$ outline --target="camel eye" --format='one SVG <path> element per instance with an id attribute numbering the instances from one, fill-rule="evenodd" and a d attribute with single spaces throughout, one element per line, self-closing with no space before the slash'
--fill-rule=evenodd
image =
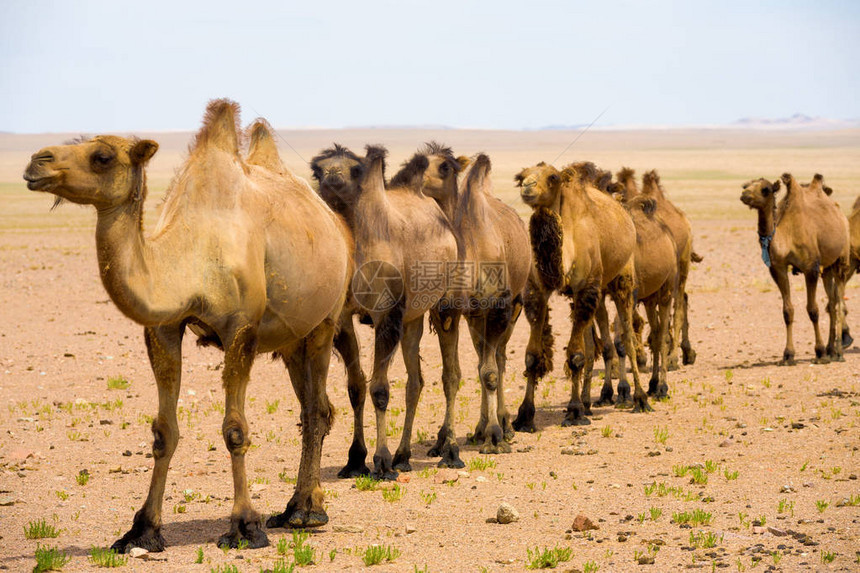
<path id="1" fill-rule="evenodd" d="M 356 165 L 352 167 L 351 166 L 350 173 L 351 178 L 356 179 L 360 178 L 363 172 L 363 169 L 361 165 Z"/>
<path id="2" fill-rule="evenodd" d="M 447 163 L 442 163 L 439 167 L 439 172 L 442 177 L 444 177 L 448 175 L 450 169 Z"/>
<path id="3" fill-rule="evenodd" d="M 99 168 L 105 168 L 111 164 L 115 157 L 115 155 L 109 152 L 102 150 L 100 150 L 93 153 L 91 157 L 91 161 L 94 167 Z"/>
<path id="4" fill-rule="evenodd" d="M 553 185 L 558 183 L 560 179 L 558 175 L 556 174 L 551 174 L 548 178 L 549 183 Z"/>
<path id="5" fill-rule="evenodd" d="M 762 195 L 765 197 L 769 196 L 770 192 L 771 194 L 771 190 L 769 187 L 765 187 L 763 188 L 762 189 Z"/>

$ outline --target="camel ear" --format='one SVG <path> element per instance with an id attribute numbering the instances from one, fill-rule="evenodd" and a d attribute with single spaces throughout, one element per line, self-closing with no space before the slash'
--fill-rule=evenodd
<path id="1" fill-rule="evenodd" d="M 642 209 L 645 214 L 649 216 L 653 215 L 656 210 L 657 205 L 656 200 L 651 198 L 647 198 L 642 201 Z"/>
<path id="2" fill-rule="evenodd" d="M 781 188 L 781 184 L 780 180 L 776 180 L 772 185 L 772 191 L 774 194 L 778 192 Z"/>
<path id="3" fill-rule="evenodd" d="M 156 141 L 149 140 L 140 140 L 136 141 L 128 153 L 133 165 L 138 166 L 145 165 L 157 151 L 159 147 Z"/>
<path id="4" fill-rule="evenodd" d="M 618 192 L 610 192 L 610 195 L 618 202 L 623 204 L 624 200 L 624 197 L 622 193 Z"/>
<path id="5" fill-rule="evenodd" d="M 461 171 L 467 167 L 470 163 L 471 162 L 469 158 L 465 156 L 460 156 L 456 158 L 456 162 L 460 165 L 460 169 Z"/>
<path id="6" fill-rule="evenodd" d="M 830 196 L 833 192 L 833 190 L 832 188 L 828 186 L 824 186 L 823 189 L 826 195 Z"/>
<path id="7" fill-rule="evenodd" d="M 515 181 L 516 186 L 521 187 L 523 183 L 525 170 L 522 170 L 514 176 L 514 183 Z"/>

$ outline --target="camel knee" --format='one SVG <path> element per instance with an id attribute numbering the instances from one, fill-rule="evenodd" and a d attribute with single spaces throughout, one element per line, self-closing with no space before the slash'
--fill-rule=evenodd
<path id="1" fill-rule="evenodd" d="M 159 419 L 153 422 L 151 430 L 153 435 L 152 454 L 155 459 L 159 459 L 170 455 L 174 452 L 178 442 L 178 436 L 171 432 L 167 423 Z"/>
<path id="2" fill-rule="evenodd" d="M 481 382 L 485 389 L 489 392 L 493 392 L 497 390 L 498 386 L 498 374 L 493 371 L 485 371 L 481 376 Z"/>
<path id="3" fill-rule="evenodd" d="M 371 388 L 370 393 L 372 402 L 377 410 L 385 411 L 387 408 L 389 400 L 389 390 L 387 386 L 383 385 L 379 385 Z"/>
<path id="4" fill-rule="evenodd" d="M 250 446 L 250 443 L 245 426 L 241 421 L 235 419 L 226 421 L 222 427 L 222 431 L 225 444 L 228 450 L 232 454 L 244 454 Z"/>
<path id="5" fill-rule="evenodd" d="M 813 323 L 818 323 L 819 319 L 819 311 L 817 307 L 816 305 L 816 307 L 808 308 L 807 310 L 809 318 Z"/>

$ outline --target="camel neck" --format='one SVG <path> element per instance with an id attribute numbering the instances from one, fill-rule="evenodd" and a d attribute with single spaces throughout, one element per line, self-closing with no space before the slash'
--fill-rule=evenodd
<path id="1" fill-rule="evenodd" d="M 130 199 L 121 205 L 99 210 L 96 231 L 97 255 L 101 279 L 106 290 L 121 312 L 136 322 L 146 325 L 166 322 L 172 313 L 164 310 L 166 305 L 159 303 L 157 293 L 163 285 L 153 277 L 148 248 L 144 239 L 142 223 L 143 201 Z M 161 292 L 171 290 L 162 288 Z"/>
<path id="2" fill-rule="evenodd" d="M 776 208 L 776 203 L 772 197 L 765 206 L 758 210 L 758 234 L 760 238 L 768 237 L 772 237 L 775 230 Z"/>

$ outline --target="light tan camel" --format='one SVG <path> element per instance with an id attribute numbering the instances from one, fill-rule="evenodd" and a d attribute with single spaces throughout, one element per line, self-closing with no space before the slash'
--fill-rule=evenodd
<path id="1" fill-rule="evenodd" d="M 546 370 L 549 355 L 543 345 L 551 336 L 546 326 L 547 303 L 550 292 L 557 291 L 571 299 L 572 331 L 566 350 L 566 365 L 572 380 L 571 395 L 563 425 L 591 423 L 584 415 L 590 413 L 590 374 L 594 358 L 593 349 L 587 348 L 584 332 L 593 319 L 604 290 L 612 296 L 622 320 L 626 346 L 630 351 L 635 389 L 632 398 L 634 411 L 650 410 L 645 392 L 640 385 L 632 338 L 632 313 L 635 276 L 634 264 L 635 230 L 631 218 L 618 202 L 583 181 L 586 177 L 571 166 L 561 172 L 543 162 L 523 170 L 515 177 L 524 202 L 534 209 L 529 226 L 535 264 L 540 285 L 527 288 L 526 309 L 531 328 L 526 354 L 527 390 L 513 426 L 519 430 L 534 431 L 534 389 L 539 374 Z M 622 355 L 618 390 L 621 406 L 630 406 L 631 397 Z M 584 369 L 586 375 L 581 394 L 579 382 Z"/>
<path id="2" fill-rule="evenodd" d="M 100 275 L 110 297 L 125 315 L 143 325 L 147 349 L 158 388 L 159 410 L 152 427 L 154 467 L 148 496 L 130 530 L 111 546 L 122 553 L 136 546 L 153 551 L 163 551 L 162 504 L 169 463 L 179 440 L 176 406 L 180 390 L 182 338 L 186 327 L 225 350 L 223 381 L 226 397 L 223 436 L 231 456 L 234 493 L 229 532 L 221 537 L 218 545 L 234 547 L 245 541 L 253 548 L 269 543 L 250 500 L 244 460 L 251 441 L 243 403 L 255 354 L 275 352 L 283 358 L 302 406 L 302 453 L 295 492 L 284 513 L 271 518 L 268 525 L 318 526 L 328 522 L 320 481 L 320 457 L 323 438 L 329 430 L 332 414 L 325 387 L 333 334 L 351 274 L 348 240 L 335 217 L 305 182 L 291 175 L 281 163 L 267 126 L 261 121 L 252 126 L 250 154 L 245 160 L 239 155 L 238 105 L 225 99 L 211 102 L 185 164 L 171 184 L 155 232 L 145 237 L 141 220 L 146 193 L 145 166 L 158 147 L 155 142 L 102 135 L 79 143 L 45 148 L 34 154 L 24 176 L 31 190 L 45 191 L 72 202 L 95 205 L 98 215 L 96 238 Z"/>
<path id="3" fill-rule="evenodd" d="M 457 261 L 457 245 L 451 226 L 436 203 L 419 191 L 429 162 L 424 156 L 415 157 L 400 175 L 402 180 L 395 180 L 386 188 L 384 174 L 386 150 L 382 147 L 368 146 L 366 156 L 360 159 L 347 149 L 338 146 L 322 153 L 311 162 L 314 175 L 319 182 L 321 195 L 338 201 L 355 238 L 356 279 L 352 282 L 353 296 L 373 321 L 375 335 L 374 363 L 370 386 L 370 395 L 376 411 L 377 433 L 374 472 L 378 478 L 393 479 L 398 475 L 395 469 L 410 470 L 412 428 L 419 398 L 424 383 L 420 365 L 419 346 L 422 335 L 424 314 L 438 305 L 448 292 L 446 268 Z M 388 366 L 398 343 L 402 349 L 407 372 L 406 413 L 401 442 L 394 459 L 388 449 L 386 416 L 389 397 Z M 363 444 L 356 446 L 357 435 L 351 448 L 348 468 L 355 469 L 363 465 Z"/>
<path id="4" fill-rule="evenodd" d="M 668 396 L 667 369 L 667 336 L 672 301 L 677 289 L 678 277 L 678 260 L 676 248 L 669 229 L 656 212 L 656 200 L 640 195 L 631 198 L 624 203 L 633 220 L 637 237 L 635 253 L 636 283 L 637 300 L 645 306 L 650 329 L 649 344 L 652 354 L 652 373 L 649 382 L 648 395 L 659 399 Z M 637 358 L 639 350 L 637 346 Z"/>
<path id="5" fill-rule="evenodd" d="M 689 337 L 689 323 L 688 319 L 689 301 L 686 286 L 692 262 L 700 262 L 703 258 L 693 251 L 691 224 L 685 214 L 666 197 L 656 169 L 643 174 L 642 194 L 656 200 L 656 212 L 668 227 L 672 235 L 678 254 L 679 267 L 678 288 L 674 301 L 670 334 L 670 344 L 668 352 L 668 367 L 672 370 L 678 369 L 678 359 L 677 350 L 680 344 L 683 364 L 694 364 L 696 357 L 696 353 L 691 344 Z"/>
<path id="6" fill-rule="evenodd" d="M 440 467 L 463 467 L 454 433 L 455 402 L 460 380 L 457 357 L 459 312 L 465 316 L 479 360 L 478 369 L 482 392 L 481 415 L 471 440 L 482 444 L 481 453 L 501 453 L 511 451 L 506 439 L 512 439 L 514 431 L 505 405 L 503 385 L 506 361 L 506 347 L 522 307 L 522 295 L 531 265 L 531 254 L 527 232 L 520 218 L 513 209 L 493 196 L 489 157 L 480 153 L 459 183 L 458 175 L 469 159 L 455 158 L 450 148 L 431 142 L 418 152 L 430 162 L 423 183 L 424 193 L 435 199 L 452 224 L 458 241 L 460 292 L 442 312 L 453 312 L 448 322 L 436 312 L 432 313 L 443 354 L 443 386 L 446 398 L 446 414 L 435 444 L 428 453 L 432 456 L 441 456 Z"/>
<path id="7" fill-rule="evenodd" d="M 786 327 L 786 344 L 781 364 L 796 364 L 792 330 L 794 310 L 791 300 L 788 272 L 805 275 L 807 294 L 807 311 L 815 332 L 815 361 L 843 360 L 842 331 L 840 323 L 844 314 L 843 299 L 845 281 L 848 274 L 850 253 L 848 220 L 836 204 L 825 193 L 822 175 L 816 174 L 808 187 L 799 186 L 793 176 L 785 172 L 780 179 L 786 188 L 786 196 L 777 203 L 776 195 L 780 188 L 780 180 L 772 182 L 765 179 L 757 179 L 744 184 L 740 201 L 758 212 L 758 232 L 762 257 L 779 289 L 783 300 L 783 316 Z M 818 323 L 819 315 L 816 292 L 819 275 L 822 279 L 828 299 L 827 310 L 830 316 L 830 334 L 827 348 L 823 343 Z"/>

